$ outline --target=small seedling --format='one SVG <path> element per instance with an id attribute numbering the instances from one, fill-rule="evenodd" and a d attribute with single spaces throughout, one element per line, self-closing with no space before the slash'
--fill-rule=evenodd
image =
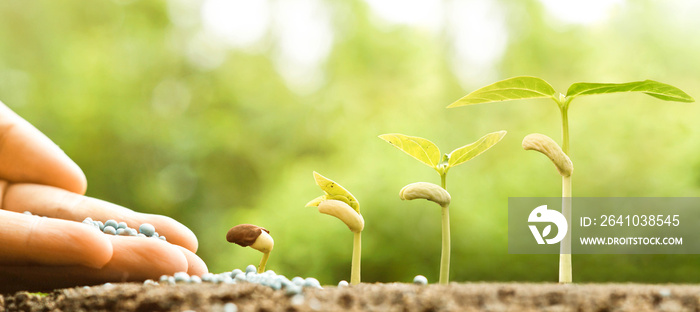
<path id="1" fill-rule="evenodd" d="M 626 83 L 575 83 L 570 86 L 565 95 L 556 92 L 552 86 L 541 78 L 526 76 L 521 76 L 503 80 L 476 90 L 449 105 L 448 108 L 477 104 L 521 99 L 550 98 L 556 103 L 560 111 L 562 127 L 562 150 L 565 155 L 570 156 L 570 148 L 568 117 L 568 111 L 570 104 L 574 98 L 587 95 L 628 92 L 641 92 L 656 98 L 667 101 L 686 102 L 694 102 L 693 98 L 681 90 L 670 85 L 650 80 L 639 81 Z M 570 244 L 570 237 L 568 233 L 560 246 L 560 258 L 559 283 L 572 283 Z M 567 176 L 562 174 L 562 213 L 571 225 L 571 203 L 570 199 L 572 195 L 571 182 L 571 173 Z"/>
<path id="2" fill-rule="evenodd" d="M 570 215 L 571 207 L 571 176 L 573 172 L 573 165 L 570 159 L 556 142 L 546 135 L 535 133 L 526 136 L 522 142 L 522 147 L 526 150 L 535 150 L 545 155 L 552 161 L 562 178 L 562 207 L 563 215 Z M 568 228 L 564 237 L 560 245 L 560 263 L 559 268 L 560 282 L 565 283 L 570 283 L 572 274 L 571 261 L 571 240 L 570 236 L 571 230 L 571 222 L 567 218 L 567 224 Z"/>
<path id="3" fill-rule="evenodd" d="M 308 207 L 318 207 L 319 212 L 331 215 L 343 221 L 354 234 L 352 263 L 351 266 L 351 284 L 355 285 L 361 282 L 360 270 L 361 260 L 361 233 L 364 227 L 364 220 L 360 212 L 360 206 L 358 201 L 353 195 L 340 185 L 316 172 L 313 172 L 314 178 L 317 185 L 323 190 L 325 194 L 314 199 L 305 205 Z"/>
<path id="4" fill-rule="evenodd" d="M 485 135 L 475 142 L 458 148 L 447 154 L 441 155 L 439 148 L 432 142 L 427 139 L 399 134 L 384 134 L 379 137 L 411 156 L 436 170 L 441 177 L 441 186 L 425 182 L 421 182 L 410 184 L 403 188 L 400 193 L 401 199 L 411 199 L 422 198 L 437 202 L 442 208 L 442 245 L 439 284 L 449 284 L 450 249 L 451 247 L 450 236 L 449 205 L 451 198 L 446 189 L 446 175 L 449 169 L 470 160 L 484 152 L 501 140 L 507 131 L 499 131 Z"/>
<path id="5" fill-rule="evenodd" d="M 275 242 L 269 234 L 269 231 L 264 228 L 250 224 L 242 224 L 232 227 L 227 233 L 226 238 L 228 242 L 234 243 L 244 247 L 250 246 L 250 247 L 264 253 L 257 271 L 261 273 L 265 272 L 265 267 Z"/>

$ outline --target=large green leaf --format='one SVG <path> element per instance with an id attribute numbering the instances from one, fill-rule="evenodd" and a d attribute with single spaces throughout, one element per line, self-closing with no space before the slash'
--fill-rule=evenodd
<path id="1" fill-rule="evenodd" d="M 666 101 L 689 102 L 694 102 L 693 98 L 681 90 L 673 86 L 666 84 L 650 80 L 639 81 L 626 83 L 576 83 L 570 86 L 567 92 L 566 96 L 572 98 L 577 96 L 623 92 L 642 92 L 649 95 Z"/>
<path id="2" fill-rule="evenodd" d="M 384 140 L 413 157 L 431 167 L 436 169 L 441 159 L 441 155 L 439 149 L 435 144 L 428 140 L 423 138 L 394 133 L 395 134 L 383 134 L 378 137 Z"/>
<path id="3" fill-rule="evenodd" d="M 449 154 L 448 159 L 448 167 L 453 167 L 469 160 L 481 154 L 500 141 L 505 135 L 507 131 L 498 131 L 485 135 L 475 142 L 456 149 Z"/>
<path id="4" fill-rule="evenodd" d="M 541 78 L 526 76 L 519 76 L 497 82 L 474 91 L 465 96 L 448 106 L 449 108 L 475 104 L 521 99 L 542 98 L 551 97 L 556 93 L 553 87 Z"/>

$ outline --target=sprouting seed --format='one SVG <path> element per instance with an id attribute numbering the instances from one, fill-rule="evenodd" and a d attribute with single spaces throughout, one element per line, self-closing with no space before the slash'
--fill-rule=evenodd
<path id="1" fill-rule="evenodd" d="M 269 234 L 269 231 L 264 228 L 250 224 L 243 224 L 232 227 L 227 233 L 226 238 L 228 242 L 235 243 L 241 246 L 245 247 L 249 246 L 263 253 L 263 257 L 257 270 L 258 273 L 262 273 L 265 271 L 265 267 L 271 251 L 274 245 L 274 241 Z"/>
<path id="2" fill-rule="evenodd" d="M 351 263 L 351 284 L 359 284 L 361 281 L 361 233 L 364 228 L 364 220 L 360 212 L 360 205 L 357 199 L 347 190 L 337 183 L 329 179 L 314 171 L 313 173 L 316 184 L 326 193 L 312 200 L 305 205 L 308 207 L 318 207 L 318 211 L 325 214 L 331 215 L 343 221 L 354 234 L 353 245 L 353 251 Z"/>

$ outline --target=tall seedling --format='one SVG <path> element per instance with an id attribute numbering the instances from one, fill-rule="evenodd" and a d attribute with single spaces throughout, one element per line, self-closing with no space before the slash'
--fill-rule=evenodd
<path id="1" fill-rule="evenodd" d="M 446 192 L 446 176 L 449 169 L 470 160 L 484 152 L 497 143 L 505 136 L 506 131 L 499 131 L 485 135 L 475 142 L 456 149 L 450 153 L 442 155 L 438 147 L 432 142 L 423 138 L 403 135 L 397 133 L 380 135 L 379 137 L 412 157 L 436 170 L 441 177 L 441 187 L 427 182 L 419 182 L 408 185 L 401 190 L 400 197 L 407 200 L 420 198 L 427 199 L 436 203 L 442 207 L 442 245 L 439 284 L 447 284 L 449 280 L 450 254 L 451 245 L 450 238 L 449 204 L 451 200 L 450 194 Z"/>
<path id="2" fill-rule="evenodd" d="M 624 92 L 641 92 L 659 99 L 667 101 L 686 102 L 694 102 L 693 98 L 681 90 L 670 85 L 650 80 L 622 83 L 576 83 L 571 85 L 565 95 L 556 92 L 552 86 L 541 78 L 526 76 L 521 76 L 503 80 L 476 90 L 449 105 L 448 108 L 477 104 L 523 99 L 550 98 L 556 103 L 561 113 L 562 133 L 562 151 L 570 157 L 569 139 L 568 108 L 573 99 L 580 96 Z M 560 260 L 559 283 L 572 283 L 571 256 L 570 252 L 571 240 L 568 232 L 560 246 Z M 570 198 L 572 194 L 571 175 L 562 175 L 562 213 L 566 218 L 568 223 L 571 224 L 571 203 Z"/>

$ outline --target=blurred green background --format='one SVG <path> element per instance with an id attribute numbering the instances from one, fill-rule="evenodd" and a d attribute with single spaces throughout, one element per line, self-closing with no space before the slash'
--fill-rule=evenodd
<path id="1" fill-rule="evenodd" d="M 437 173 L 377 138 L 378 134 L 396 132 L 432 139 L 445 153 L 496 130 L 508 130 L 508 135 L 490 151 L 449 172 L 447 186 L 454 198 L 451 206 L 453 246 L 451 280 L 456 281 L 557 281 L 557 255 L 508 255 L 507 250 L 507 199 L 513 196 L 560 196 L 561 181 L 551 163 L 536 153 L 523 151 L 519 144 L 526 134 L 539 131 L 560 141 L 559 115 L 554 103 L 546 99 L 481 105 L 446 110 L 447 105 L 476 88 L 515 75 L 543 77 L 562 93 L 573 82 L 622 82 L 651 79 L 675 85 L 697 99 L 700 95 L 699 3 L 691 1 L 559 1 L 555 0 L 495 1 L 329 1 L 317 0 L 27 1 L 0 1 L 0 100 L 52 138 L 81 166 L 89 179 L 88 195 L 144 212 L 168 215 L 190 227 L 201 241 L 198 253 L 215 273 L 259 263 L 259 252 L 227 243 L 224 235 L 234 224 L 253 223 L 270 229 L 276 243 L 267 267 L 287 276 L 315 276 L 325 285 L 349 279 L 352 235 L 340 221 L 303 205 L 321 194 L 310 173 L 315 170 L 345 186 L 360 200 L 364 217 L 362 275 L 364 282 L 410 281 L 417 273 L 437 281 L 440 247 L 440 209 L 425 202 L 402 202 L 398 197 L 399 188 L 414 181 L 440 182 Z M 577 98 L 569 111 L 572 159 L 575 165 L 573 196 L 700 196 L 700 105 L 665 102 L 638 93 Z M 575 282 L 697 282 L 698 255 L 576 255 L 573 261 Z"/>

